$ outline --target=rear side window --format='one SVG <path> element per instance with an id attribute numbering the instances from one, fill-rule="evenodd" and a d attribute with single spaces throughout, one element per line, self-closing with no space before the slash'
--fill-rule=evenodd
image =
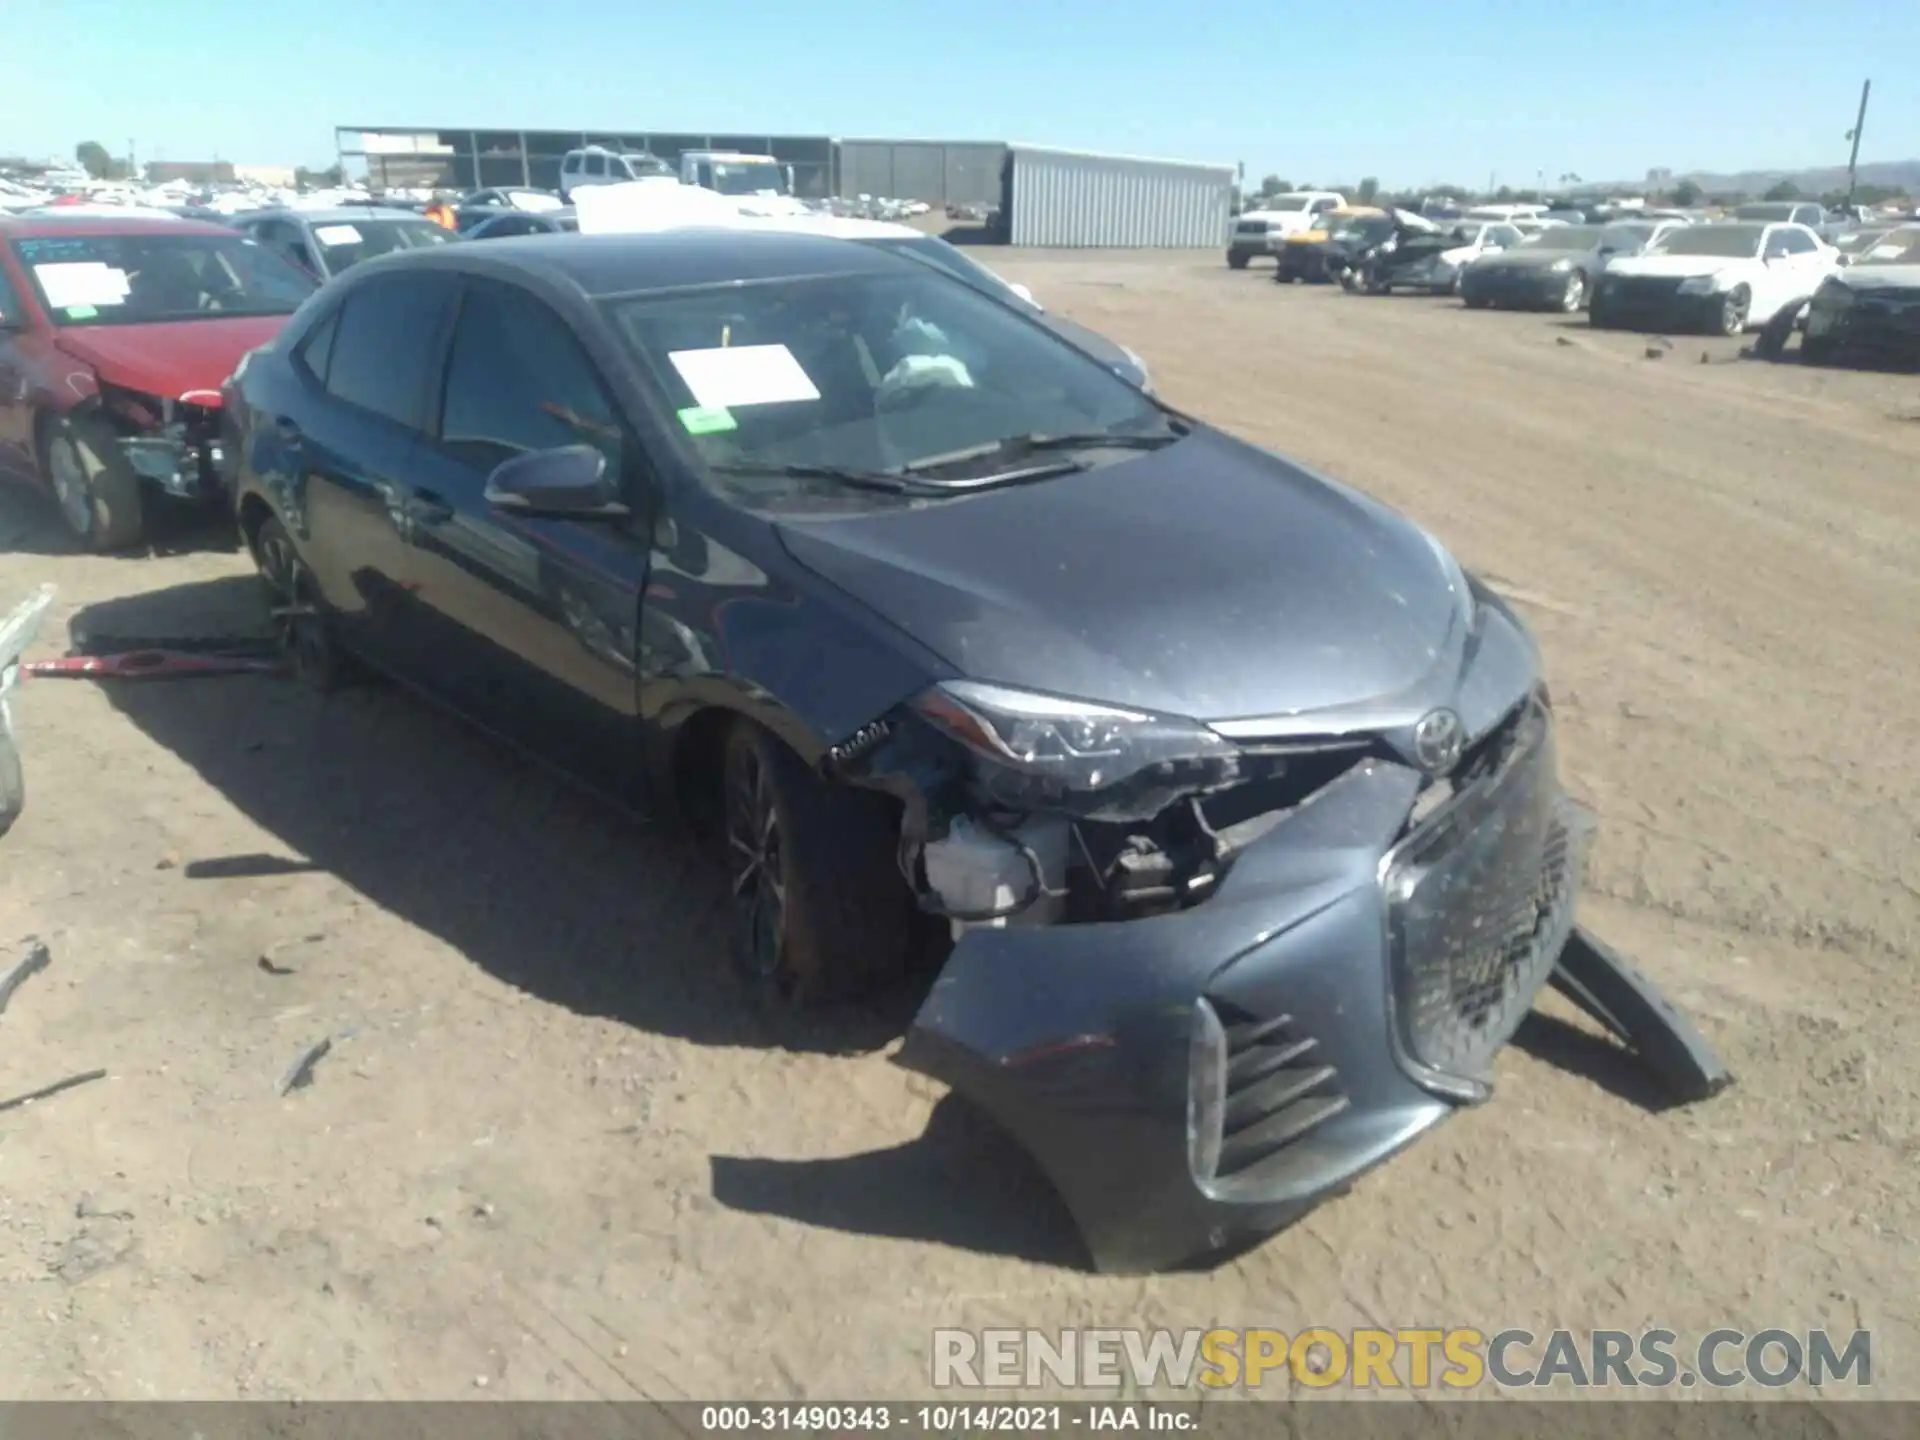
<path id="1" fill-rule="evenodd" d="M 1789 255 L 1812 253 L 1819 247 L 1816 238 L 1804 230 L 1789 228 L 1777 233 L 1776 241 L 1781 252 Z"/>
<path id="2" fill-rule="evenodd" d="M 597 446 L 607 457 L 611 474 L 620 471 L 622 429 L 592 361 L 562 318 L 536 297 L 510 286 L 469 282 L 448 358 L 440 431 L 441 445 L 465 464 L 483 472 L 520 453 L 585 443 Z"/>
<path id="3" fill-rule="evenodd" d="M 583 157 L 583 167 L 586 174 L 592 176 L 600 176 L 604 174 L 604 157 L 597 153 L 592 153 Z"/>
<path id="4" fill-rule="evenodd" d="M 579 170 L 582 158 L 578 152 L 569 152 L 563 160 L 562 170 L 566 173 L 575 173 Z"/>
<path id="5" fill-rule="evenodd" d="M 326 389 L 339 400 L 416 430 L 424 429 L 427 394 L 434 359 L 455 292 L 452 278 L 440 274 L 384 275 L 352 290 L 336 314 L 327 367 Z"/>

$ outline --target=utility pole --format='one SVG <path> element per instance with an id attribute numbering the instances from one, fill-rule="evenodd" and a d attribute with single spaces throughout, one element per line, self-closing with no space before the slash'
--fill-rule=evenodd
<path id="1" fill-rule="evenodd" d="M 1852 142 L 1848 168 L 1848 183 L 1846 203 L 1850 208 L 1855 198 L 1857 163 L 1861 136 L 1870 93 L 1871 80 L 1867 79 L 1863 84 L 1856 124 L 1846 137 Z"/>

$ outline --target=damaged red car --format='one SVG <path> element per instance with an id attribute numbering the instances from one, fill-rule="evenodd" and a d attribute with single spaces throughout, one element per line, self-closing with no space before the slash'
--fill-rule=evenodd
<path id="1" fill-rule="evenodd" d="M 62 520 L 80 542 L 97 552 L 129 548 L 143 541 L 149 496 L 160 494 L 188 504 L 215 501 L 224 490 L 220 388 L 246 353 L 269 340 L 320 283 L 256 242 L 223 227 L 198 221 L 96 216 L 0 218 L 0 469 L 43 484 L 57 500 Z"/>

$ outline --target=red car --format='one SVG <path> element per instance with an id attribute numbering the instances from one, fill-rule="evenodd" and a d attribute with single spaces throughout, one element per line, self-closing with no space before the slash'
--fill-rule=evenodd
<path id="1" fill-rule="evenodd" d="M 40 482 L 54 494 L 65 523 L 80 541 L 98 552 L 127 548 L 143 539 L 145 495 L 153 489 L 184 501 L 214 501 L 223 489 L 219 389 L 247 353 L 270 339 L 320 283 L 258 243 L 224 227 L 189 220 L 93 216 L 0 218 L 0 469 Z"/>

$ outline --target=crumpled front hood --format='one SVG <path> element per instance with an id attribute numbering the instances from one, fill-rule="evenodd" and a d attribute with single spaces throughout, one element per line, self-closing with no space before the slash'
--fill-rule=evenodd
<path id="1" fill-rule="evenodd" d="M 1468 619 L 1454 573 L 1417 526 L 1370 500 L 1215 432 L 1201 430 L 1172 446 L 1070 475 L 919 507 L 835 518 L 782 520 L 778 529 L 791 555 L 972 678 L 1165 713 L 1216 721 L 1323 710 L 1398 697 L 1432 675 L 1463 640 Z"/>
<path id="2" fill-rule="evenodd" d="M 156 397 L 176 399 L 189 390 L 218 391 L 248 351 L 269 341 L 286 324 L 287 316 L 224 318 L 135 325 L 68 327 L 59 331 L 57 343 L 64 352 L 91 365 L 105 382 Z"/>
<path id="3" fill-rule="evenodd" d="M 1907 291 L 1920 292 L 1920 264 L 1856 264 L 1840 271 L 1840 277 L 1850 289 L 1858 291 Z"/>

